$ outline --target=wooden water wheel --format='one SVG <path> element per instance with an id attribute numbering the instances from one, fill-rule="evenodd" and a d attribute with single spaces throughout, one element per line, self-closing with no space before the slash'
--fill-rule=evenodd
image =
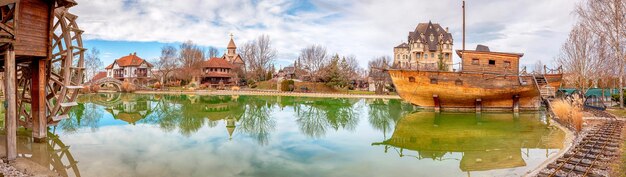
<path id="1" fill-rule="evenodd" d="M 81 36 L 83 31 L 79 29 L 76 22 L 77 16 L 68 12 L 68 8 L 64 6 L 59 6 L 56 2 L 53 11 L 53 19 L 50 33 L 50 47 L 48 57 L 38 64 L 46 65 L 42 72 L 46 73 L 45 78 L 45 87 L 39 90 L 45 92 L 45 111 L 47 125 L 56 125 L 59 121 L 68 117 L 68 112 L 70 108 L 77 105 L 75 101 L 83 82 L 84 58 L 84 50 Z M 17 98 L 18 108 L 18 124 L 28 128 L 32 127 L 34 117 L 31 112 L 33 100 L 32 91 L 32 87 L 33 83 L 36 78 L 31 74 L 33 69 L 37 69 L 39 67 L 33 67 L 37 61 L 26 61 L 17 64 L 18 92 Z"/>

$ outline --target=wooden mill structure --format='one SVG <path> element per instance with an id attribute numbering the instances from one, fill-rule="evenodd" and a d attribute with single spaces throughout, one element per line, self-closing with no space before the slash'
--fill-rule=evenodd
<path id="1" fill-rule="evenodd" d="M 78 4 L 73 0 L 0 0 L 0 55 L 1 71 L 4 76 L 4 87 L 3 92 L 5 99 L 6 114 L 5 126 L 7 146 L 6 150 L 8 160 L 13 160 L 17 157 L 16 146 L 16 133 L 18 126 L 31 130 L 35 142 L 46 142 L 47 126 L 56 125 L 59 121 L 68 117 L 67 113 L 71 107 L 77 105 L 75 100 L 83 82 L 84 58 L 84 51 L 81 36 L 83 31 L 79 29 L 76 23 L 77 16 L 68 12 L 69 8 Z"/>

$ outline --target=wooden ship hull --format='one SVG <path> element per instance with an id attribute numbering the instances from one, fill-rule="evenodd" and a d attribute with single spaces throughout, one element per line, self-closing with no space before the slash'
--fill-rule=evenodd
<path id="1" fill-rule="evenodd" d="M 508 110 L 512 111 L 523 110 L 538 110 L 541 105 L 541 87 L 533 76 L 523 76 L 480 73 L 449 72 L 429 71 L 402 70 L 388 70 L 392 80 L 400 97 L 406 101 L 423 108 L 439 110 L 439 109 L 457 111 L 503 111 Z M 548 83 L 545 84 L 557 89 L 561 83 L 561 74 L 548 74 L 543 76 Z"/>

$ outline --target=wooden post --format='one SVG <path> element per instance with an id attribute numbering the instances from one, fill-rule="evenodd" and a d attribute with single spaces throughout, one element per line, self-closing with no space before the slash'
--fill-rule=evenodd
<path id="1" fill-rule="evenodd" d="M 476 113 L 481 113 L 482 107 L 482 100 L 480 99 L 476 99 L 475 104 L 476 108 L 474 109 L 476 109 Z"/>
<path id="2" fill-rule="evenodd" d="M 35 59 L 31 64 L 31 76 L 32 80 L 31 85 L 31 95 L 32 99 L 31 108 L 31 112 L 33 119 L 33 126 L 32 135 L 35 143 L 42 143 L 46 142 L 47 129 L 46 106 L 45 108 L 46 99 L 45 90 L 46 82 L 45 59 Z"/>
<path id="3" fill-rule="evenodd" d="M 434 108 L 435 112 L 440 112 L 440 107 L 441 107 L 440 105 L 440 101 L 438 97 L 438 95 L 433 95 L 434 104 Z"/>
<path id="4" fill-rule="evenodd" d="M 16 147 L 16 135 L 17 127 L 16 123 L 17 119 L 16 84 L 16 73 L 15 52 L 12 46 L 9 46 L 9 49 L 6 51 L 4 59 L 5 77 L 6 91 L 5 96 L 5 100 L 7 103 L 7 107 L 5 115 L 6 146 L 6 150 L 7 160 L 11 161 L 15 160 L 17 156 Z"/>
<path id="5" fill-rule="evenodd" d="M 519 95 L 514 95 L 513 98 L 513 112 L 515 113 L 519 113 Z"/>

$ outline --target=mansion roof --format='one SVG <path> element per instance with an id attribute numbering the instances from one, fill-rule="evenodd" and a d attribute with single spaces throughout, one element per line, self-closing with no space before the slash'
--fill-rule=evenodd
<path id="1" fill-rule="evenodd" d="M 212 58 L 207 61 L 204 61 L 202 64 L 203 67 L 208 68 L 230 68 L 228 69 L 234 68 L 234 65 L 224 59 L 220 58 Z"/>
<path id="2" fill-rule="evenodd" d="M 403 43 L 399 45 L 394 48 L 409 48 L 409 45 L 407 43 Z"/>
<path id="3" fill-rule="evenodd" d="M 422 43 L 426 43 L 430 50 L 434 50 L 437 49 L 437 45 L 441 43 L 449 42 L 451 44 L 453 43 L 453 39 L 451 34 L 439 24 L 430 22 L 428 23 L 422 23 L 418 24 L 414 31 L 409 33 L 408 40 L 411 41 L 419 41 Z M 432 40 L 430 39 L 432 35 Z"/>
<path id="4" fill-rule="evenodd" d="M 148 67 L 152 67 L 154 66 L 143 59 L 135 55 L 137 54 L 135 53 L 131 54 L 130 54 L 127 56 L 122 57 L 116 60 L 111 64 L 106 67 L 105 69 L 112 69 L 115 63 L 120 67 L 124 67 L 139 66 L 143 64 L 144 63 L 146 63 Z"/>

